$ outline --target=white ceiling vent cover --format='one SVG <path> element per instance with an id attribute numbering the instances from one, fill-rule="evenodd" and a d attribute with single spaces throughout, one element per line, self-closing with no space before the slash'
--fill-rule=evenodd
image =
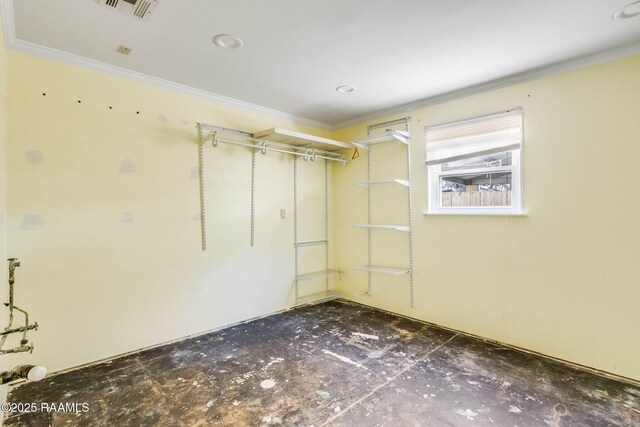
<path id="1" fill-rule="evenodd" d="M 152 12 L 158 4 L 158 0 L 98 0 L 99 4 L 112 8 L 133 16 L 137 17 L 146 21 Z"/>

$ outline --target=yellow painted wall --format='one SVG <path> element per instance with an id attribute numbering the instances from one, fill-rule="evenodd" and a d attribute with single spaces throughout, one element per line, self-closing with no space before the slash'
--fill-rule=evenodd
<path id="1" fill-rule="evenodd" d="M 294 122 L 64 64 L 9 51 L 9 195 L 8 247 L 11 254 L 22 259 L 16 290 L 17 303 L 28 309 L 41 328 L 31 335 L 36 347 L 33 355 L 16 355 L 15 361 L 38 363 L 56 371 L 288 308 L 293 302 L 294 253 L 293 248 L 293 162 L 289 156 L 277 154 L 257 155 L 256 247 L 250 247 L 250 194 L 251 154 L 246 148 L 206 145 L 205 158 L 209 250 L 201 252 L 200 239 L 197 135 L 194 123 L 198 121 L 251 132 L 276 126 L 326 136 L 329 132 L 298 125 Z M 317 211 L 325 199 L 311 185 L 300 188 L 301 203 Z M 320 182 L 324 176 L 321 163 L 300 162 L 300 173 L 309 182 Z M 305 223 L 305 233 L 323 233 L 319 223 Z M 280 219 L 280 208 L 287 209 L 287 219 Z"/>
<path id="2" fill-rule="evenodd" d="M 413 137 L 412 145 L 415 295 L 415 309 L 410 309 L 407 278 L 374 276 L 372 297 L 353 298 L 360 302 L 632 378 L 640 380 L 640 262 L 640 201 L 637 177 L 640 154 L 640 56 L 633 56 L 409 112 Z M 425 126 L 491 113 L 518 106 L 524 109 L 524 198 L 527 217 L 426 216 Z M 339 265 L 348 272 L 343 280 L 351 292 L 366 289 L 366 273 L 353 272 L 351 267 L 366 263 L 366 231 L 352 228 L 351 224 L 366 222 L 366 191 L 350 183 L 366 179 L 366 152 L 345 168 L 336 167 L 335 208 Z M 374 231 L 374 263 L 404 263 L 406 236 L 393 236 L 393 232 Z M 392 190 L 375 188 L 373 222 L 402 218 L 404 206 L 401 196 L 396 203 L 380 203 Z M 401 151 L 372 158 L 377 166 L 373 180 L 393 176 L 392 164 L 403 159 Z M 335 138 L 346 140 L 365 135 L 368 122 L 335 132 Z"/>
<path id="3" fill-rule="evenodd" d="M 366 123 L 331 133 L 285 120 L 51 61 L 9 51 L 8 135 L 8 250 L 24 262 L 18 272 L 17 303 L 25 306 L 42 327 L 31 335 L 37 351 L 12 357 L 10 363 L 40 363 L 55 371 L 283 309 L 291 305 L 293 279 L 292 160 L 279 155 L 258 156 L 256 247 L 249 247 L 249 153 L 241 148 L 207 146 L 205 165 L 207 187 L 209 250 L 200 251 L 198 182 L 193 173 L 197 165 L 196 120 L 249 131 L 278 126 L 345 140 L 365 135 Z M 557 75 L 410 112 L 412 120 L 413 211 L 416 306 L 411 310 L 406 277 L 374 276 L 373 295 L 354 300 L 640 380 L 640 313 L 637 309 L 640 244 L 640 204 L 634 180 L 639 155 L 640 57 L 636 56 Z M 524 177 L 526 217 L 424 216 L 426 201 L 424 126 L 503 110 L 515 106 L 523 106 L 525 121 Z M 336 257 L 345 273 L 343 283 L 351 292 L 366 289 L 366 275 L 350 269 L 366 262 L 366 231 L 352 228 L 351 224 L 366 222 L 366 191 L 350 183 L 366 178 L 366 152 L 360 158 L 345 167 L 333 167 L 335 182 L 332 212 L 336 219 Z M 321 238 L 322 225 L 317 216 L 321 194 L 322 163 L 301 162 L 302 240 Z M 404 264 L 406 236 L 374 230 L 374 263 Z M 374 222 L 404 222 L 402 190 L 374 189 Z M 401 172 L 402 148 L 380 147 L 373 179 L 391 177 Z M 288 219 L 279 219 L 280 208 L 287 209 Z M 307 259 L 303 268 L 321 268 Z M 0 49 L 0 62 L 8 55 Z"/>
<path id="4" fill-rule="evenodd" d="M 7 63 L 6 59 L 7 53 L 5 46 L 3 23 L 2 17 L 0 15 L 0 293 L 1 299 L 5 298 L 7 293 L 6 234 L 6 184 L 7 180 L 6 167 L 7 141 L 7 114 L 6 110 L 7 106 L 6 96 L 7 88 L 7 74 L 6 69 Z M 0 371 L 5 371 L 8 367 L 8 362 L 7 357 L 2 357 L 0 361 Z M 0 403 L 5 402 L 6 394 L 6 386 L 0 386 Z M 7 317 L 5 307 L 0 307 L 0 322 L 5 322 Z"/>

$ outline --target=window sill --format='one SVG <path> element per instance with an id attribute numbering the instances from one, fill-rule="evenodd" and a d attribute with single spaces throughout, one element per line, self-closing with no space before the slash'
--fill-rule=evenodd
<path id="1" fill-rule="evenodd" d="M 510 217 L 526 217 L 529 215 L 524 212 L 506 212 L 502 213 L 498 212 L 462 212 L 458 211 L 456 212 L 424 212 L 423 214 L 426 216 L 487 216 Z"/>

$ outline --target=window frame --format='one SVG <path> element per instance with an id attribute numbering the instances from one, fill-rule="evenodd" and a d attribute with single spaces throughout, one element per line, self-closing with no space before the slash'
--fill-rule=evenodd
<path id="1" fill-rule="evenodd" d="M 442 164 L 431 165 L 425 164 L 427 175 L 427 209 L 424 215 L 484 215 L 525 216 L 523 200 L 523 187 L 522 183 L 524 136 L 524 115 L 522 109 L 518 107 L 485 115 L 463 119 L 441 124 L 425 126 L 425 141 L 426 145 L 426 129 L 437 126 L 461 124 L 470 121 L 494 116 L 514 111 L 519 111 L 522 119 L 520 127 L 520 147 L 516 149 L 506 149 L 500 152 L 511 151 L 512 165 L 465 169 L 459 169 L 447 171 L 442 171 Z M 511 206 L 442 206 L 442 195 L 440 179 L 444 176 L 471 174 L 479 172 L 485 173 L 500 172 L 511 171 Z"/>

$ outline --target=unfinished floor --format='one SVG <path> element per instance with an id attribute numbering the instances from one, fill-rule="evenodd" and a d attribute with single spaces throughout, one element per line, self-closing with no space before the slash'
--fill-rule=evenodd
<path id="1" fill-rule="evenodd" d="M 10 392 L 9 402 L 87 402 L 91 409 L 86 413 L 58 413 L 8 414 L 7 426 L 269 426 L 470 426 L 640 426 L 640 387 L 602 377 L 539 357 L 399 317 L 368 307 L 340 301 L 301 308 L 177 343 L 157 348 L 17 387 Z"/>

